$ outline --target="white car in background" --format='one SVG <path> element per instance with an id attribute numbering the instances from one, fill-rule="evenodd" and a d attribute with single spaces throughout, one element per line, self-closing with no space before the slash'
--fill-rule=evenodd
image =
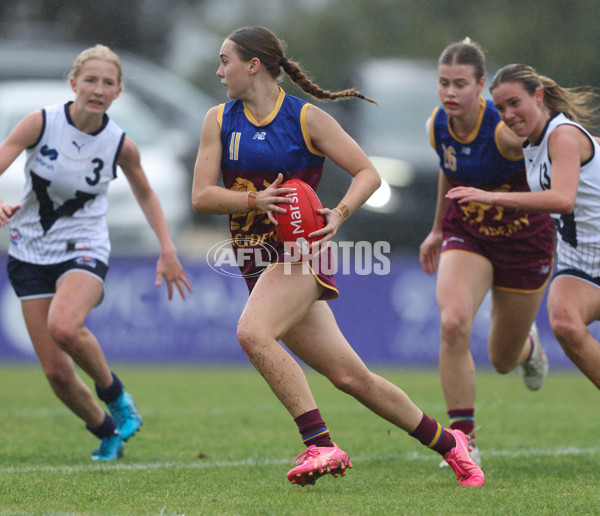
<path id="1" fill-rule="evenodd" d="M 177 151 L 182 148 L 175 132 L 164 128 L 148 106 L 125 89 L 109 108 L 108 114 L 139 147 L 142 165 L 151 185 L 158 197 L 175 240 L 191 219 L 192 213 L 189 187 L 192 171 L 187 169 Z M 108 193 L 108 211 L 106 217 L 114 253 L 132 254 L 158 250 L 158 242 L 133 194 L 123 172 L 117 168 L 117 178 L 111 182 Z M 0 81 L 0 141 L 4 141 L 8 134 L 25 115 L 48 105 L 65 102 L 75 97 L 66 80 L 28 80 Z M 24 173 L 25 152 L 0 176 L 0 199 L 11 204 L 19 204 L 25 183 Z M 7 230 L 3 228 L 0 232 L 0 249 L 7 249 L 9 240 Z"/>

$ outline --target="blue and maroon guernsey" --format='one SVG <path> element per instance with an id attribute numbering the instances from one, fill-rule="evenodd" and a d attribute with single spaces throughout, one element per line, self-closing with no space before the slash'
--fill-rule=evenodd
<path id="1" fill-rule="evenodd" d="M 434 109 L 430 121 L 429 131 L 431 144 L 440 158 L 440 166 L 452 187 L 459 186 L 473 186 L 492 191 L 529 191 L 523 159 L 512 159 L 502 152 L 498 140 L 498 133 L 504 124 L 491 101 L 480 98 L 480 112 L 476 127 L 466 140 L 461 140 L 453 133 L 448 116 L 444 110 L 438 107 Z M 552 231 L 550 218 L 547 214 L 527 212 L 474 202 L 461 204 L 451 199 L 443 220 L 447 224 L 460 224 L 463 230 L 478 238 L 485 238 L 492 241 L 509 237 L 521 241 L 523 248 L 515 247 L 514 252 L 531 250 L 529 239 L 535 235 L 539 235 L 541 228 L 545 228 L 545 241 Z"/>
<path id="2" fill-rule="evenodd" d="M 312 146 L 306 124 L 306 112 L 310 104 L 299 98 L 287 94 L 280 88 L 278 100 L 271 114 L 259 125 L 240 100 L 233 100 L 218 106 L 218 122 L 220 126 L 223 152 L 221 163 L 223 181 L 226 188 L 237 191 L 259 191 L 264 189 L 276 179 L 278 174 L 282 173 L 285 181 L 293 178 L 302 180 L 317 190 L 323 171 L 325 155 Z M 274 262 L 284 250 L 273 225 L 264 211 L 254 210 L 246 213 L 230 214 L 229 219 L 232 245 L 237 257 L 241 249 L 250 247 L 259 249 L 263 246 L 274 249 L 275 256 L 265 257 L 265 262 Z M 245 253 L 240 268 L 250 287 L 254 284 L 265 265 L 257 264 L 250 253 Z"/>

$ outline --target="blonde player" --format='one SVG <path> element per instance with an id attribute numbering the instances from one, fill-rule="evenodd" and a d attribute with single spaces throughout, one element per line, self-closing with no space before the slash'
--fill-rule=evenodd
<path id="1" fill-rule="evenodd" d="M 184 299 L 184 286 L 191 289 L 180 263 L 158 200 L 144 175 L 137 146 L 107 115 L 107 111 L 122 90 L 122 71 L 120 58 L 106 46 L 98 45 L 82 52 L 77 58 L 70 74 L 70 85 L 76 96 L 72 102 L 45 107 L 26 116 L 14 129 L 0 148 L 0 173 L 4 172 L 22 151 L 26 150 L 25 191 L 20 205 L 8 205 L 0 200 L 0 227 L 10 222 L 9 279 L 21 303 L 27 329 L 46 376 L 56 396 L 76 415 L 84 421 L 88 430 L 101 440 L 99 448 L 92 453 L 92 460 L 115 460 L 123 455 L 123 443 L 140 428 L 142 421 L 130 394 L 125 391 L 119 378 L 110 370 L 99 343 L 84 324 L 90 310 L 101 302 L 110 249 L 109 234 L 104 216 L 107 209 L 107 190 L 119 167 L 125 174 L 143 211 L 159 240 L 161 252 L 157 267 L 156 284 L 166 280 L 170 300 L 174 283 Z M 94 381 L 98 397 L 107 404 L 110 415 L 101 408 L 90 390 L 75 371 L 74 362 Z"/>
<path id="2" fill-rule="evenodd" d="M 437 207 L 432 230 L 420 247 L 420 259 L 423 269 L 430 274 L 437 272 L 436 292 L 441 318 L 440 377 L 451 427 L 474 436 L 475 424 L 476 374 L 470 347 L 472 324 L 486 294 L 491 291 L 491 321 L 488 343 L 490 361 L 497 372 L 505 374 L 520 366 L 525 384 L 531 391 L 541 388 L 549 368 L 534 322 L 552 271 L 554 240 L 553 224 L 549 215 L 474 203 L 462 205 L 445 197 L 448 190 L 457 185 L 479 186 L 488 190 L 517 191 L 528 190 L 522 153 L 522 140 L 506 127 L 492 103 L 481 96 L 485 78 L 485 56 L 477 43 L 467 40 L 448 45 L 438 59 L 438 89 L 441 105 L 435 109 L 428 123 L 431 143 L 439 157 L 440 169 Z M 472 440 L 472 457 L 479 462 L 479 449 Z"/>

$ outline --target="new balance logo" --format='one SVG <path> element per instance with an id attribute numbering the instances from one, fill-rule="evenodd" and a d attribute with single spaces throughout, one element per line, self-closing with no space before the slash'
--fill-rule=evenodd
<path id="1" fill-rule="evenodd" d="M 253 137 L 253 139 L 260 140 L 265 140 L 266 138 L 266 132 L 264 132 L 258 131 Z"/>

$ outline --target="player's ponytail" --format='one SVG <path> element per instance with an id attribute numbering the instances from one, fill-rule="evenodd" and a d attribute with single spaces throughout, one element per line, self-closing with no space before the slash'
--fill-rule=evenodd
<path id="1" fill-rule="evenodd" d="M 374 100 L 363 95 L 354 88 L 347 89 L 335 92 L 331 92 L 323 89 L 311 81 L 299 63 L 285 56 L 285 43 L 281 40 L 267 28 L 254 26 L 240 28 L 230 34 L 227 38 L 235 43 L 239 55 L 242 60 L 247 62 L 254 58 L 258 58 L 274 79 L 280 79 L 282 69 L 294 84 L 311 96 L 320 100 L 337 100 L 352 97 L 356 97 L 377 104 Z"/>

